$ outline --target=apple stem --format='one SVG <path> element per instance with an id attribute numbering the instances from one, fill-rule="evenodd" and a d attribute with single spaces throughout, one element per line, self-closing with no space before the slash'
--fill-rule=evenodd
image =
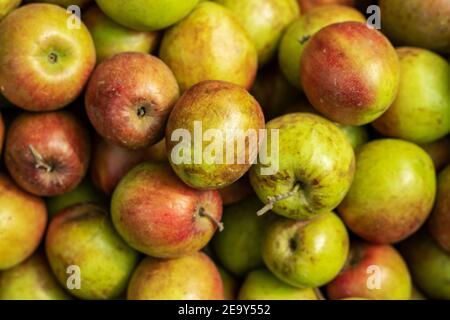
<path id="1" fill-rule="evenodd" d="M 285 194 L 267 197 L 268 202 L 264 207 L 257 211 L 257 216 L 261 216 L 273 209 L 274 204 L 279 201 L 289 198 L 293 196 L 299 191 L 300 185 L 301 184 L 296 184 L 291 191 Z"/>
<path id="2" fill-rule="evenodd" d="M 314 287 L 314 291 L 316 295 L 319 300 L 326 300 L 321 291 L 319 290 L 321 289 L 315 288 Z"/>
<path id="3" fill-rule="evenodd" d="M 30 152 L 32 153 L 33 157 L 36 162 L 35 167 L 37 169 L 43 169 L 47 171 L 45 172 L 51 172 L 53 168 L 52 167 L 52 166 L 45 162 L 45 161 L 38 151 L 31 145 L 29 145 Z"/>
<path id="4" fill-rule="evenodd" d="M 205 217 L 209 218 L 217 227 L 220 233 L 221 232 L 224 230 L 224 224 L 208 213 L 207 213 L 203 207 L 200 207 L 199 211 L 199 215 Z"/>

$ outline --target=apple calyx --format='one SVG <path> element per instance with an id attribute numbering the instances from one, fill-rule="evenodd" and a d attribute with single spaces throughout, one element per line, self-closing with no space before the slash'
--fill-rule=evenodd
<path id="1" fill-rule="evenodd" d="M 58 54 L 54 52 L 52 52 L 48 54 L 48 59 L 51 64 L 56 64 L 58 61 Z"/>
<path id="2" fill-rule="evenodd" d="M 53 170 L 53 166 L 47 163 L 43 158 L 39 152 L 30 144 L 28 147 L 36 163 L 35 164 L 35 168 L 38 169 L 42 169 L 46 171 L 48 173 L 52 171 Z"/>
<path id="3" fill-rule="evenodd" d="M 200 207 L 198 211 L 198 215 L 201 217 L 206 217 L 212 221 L 217 227 L 220 233 L 221 232 L 224 230 L 224 224 L 216 219 L 216 218 L 211 215 L 207 212 L 205 210 L 203 207 Z"/>
<path id="4" fill-rule="evenodd" d="M 293 189 L 289 192 L 285 194 L 272 196 L 267 197 L 268 202 L 264 207 L 257 211 L 257 216 L 261 216 L 273 209 L 273 205 L 277 202 L 291 197 L 295 195 L 299 190 L 301 185 L 302 184 L 298 183 L 294 185 Z"/>
<path id="5" fill-rule="evenodd" d="M 147 113 L 146 107 L 144 106 L 140 106 L 139 108 L 138 106 L 137 112 L 136 112 L 139 119 L 140 117 L 140 119 L 144 117 Z"/>

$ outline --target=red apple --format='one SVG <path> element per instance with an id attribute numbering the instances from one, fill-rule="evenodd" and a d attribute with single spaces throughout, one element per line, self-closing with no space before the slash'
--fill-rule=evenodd
<path id="1" fill-rule="evenodd" d="M 211 239 L 217 227 L 221 227 L 220 221 L 222 214 L 222 203 L 219 193 L 211 190 L 207 191 L 196 190 L 184 184 L 175 174 L 168 163 L 154 163 L 148 162 L 137 166 L 124 177 L 116 188 L 112 196 L 111 213 L 113 222 L 120 235 L 135 249 L 151 256 L 162 258 L 171 258 L 190 254 L 203 248 Z"/>
<path id="2" fill-rule="evenodd" d="M 81 92 L 95 65 L 95 47 L 89 32 L 83 23 L 72 28 L 68 26 L 69 17 L 65 9 L 55 5 L 39 3 L 22 6 L 11 13 L 0 23 L 0 92 L 14 104 L 29 111 L 47 111 L 61 108 L 72 102 Z"/>
<path id="3" fill-rule="evenodd" d="M 173 73 L 160 59 L 145 53 L 120 53 L 100 64 L 94 72 L 87 89 L 85 103 L 88 117 L 99 134 L 109 141 L 133 149 L 142 148 L 158 142 L 163 136 L 165 124 L 171 110 L 179 95 L 179 88 Z"/>
<path id="4" fill-rule="evenodd" d="M 301 10 L 302 13 L 306 13 L 316 7 L 326 5 L 331 5 L 335 4 L 340 5 L 354 6 L 355 4 L 355 0 L 298 0 Z"/>
<path id="5" fill-rule="evenodd" d="M 90 156 L 90 142 L 88 132 L 74 116 L 67 112 L 59 111 L 39 114 L 26 113 L 19 116 L 15 119 L 8 130 L 5 151 L 5 163 L 11 175 L 18 185 L 32 194 L 43 196 L 53 196 L 62 194 L 75 188 L 85 175 L 88 168 Z"/>

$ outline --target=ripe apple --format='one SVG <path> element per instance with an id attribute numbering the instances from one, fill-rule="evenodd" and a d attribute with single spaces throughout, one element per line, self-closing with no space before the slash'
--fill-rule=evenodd
<path id="1" fill-rule="evenodd" d="M 447 135 L 450 131 L 450 64 L 442 57 L 430 51 L 418 48 L 403 47 L 397 49 L 400 62 L 400 84 L 397 96 L 390 108 L 372 124 L 382 135 L 408 140 L 417 143 L 430 143 Z"/>
<path id="2" fill-rule="evenodd" d="M 336 5 L 354 6 L 356 0 L 297 0 L 303 13 L 307 13 L 314 9 L 318 7 L 337 4 Z"/>
<path id="3" fill-rule="evenodd" d="M 365 23 L 355 22 L 343 22 L 330 25 L 317 32 L 307 43 L 302 53 L 300 69 L 303 89 L 313 107 L 333 121 L 348 125 L 363 125 L 371 122 L 381 116 L 389 107 L 395 99 L 399 85 L 400 69 L 397 54 L 390 42 L 377 30 L 369 28 Z"/>
<path id="4" fill-rule="evenodd" d="M 450 164 L 450 135 L 434 142 L 426 144 L 420 145 L 429 155 L 432 159 L 434 163 L 436 171 L 440 171 L 448 164 Z"/>
<path id="5" fill-rule="evenodd" d="M 88 132 L 74 116 L 63 111 L 44 113 L 25 113 L 18 116 L 11 125 L 7 135 L 5 153 L 5 163 L 10 174 L 20 187 L 33 194 L 43 196 L 53 196 L 65 193 L 76 187 L 84 177 L 88 167 L 90 158 L 90 142 Z"/>
<path id="6" fill-rule="evenodd" d="M 38 246 L 44 233 L 47 221 L 47 214 L 44 201 L 23 191 L 17 186 L 4 174 L 0 174 L 0 252 L 0 270 L 8 269 L 20 263 L 30 256 Z"/>
<path id="7" fill-rule="evenodd" d="M 220 220 L 222 215 L 222 204 L 219 193 L 215 191 L 201 191 L 193 189 L 183 183 L 175 174 L 167 163 L 156 163 L 146 162 L 132 169 L 120 182 L 113 194 L 111 204 L 111 210 L 112 220 L 118 232 L 127 243 L 137 250 L 151 256 L 162 258 L 173 258 L 193 253 L 201 249 L 209 242 L 217 228 L 221 228 Z"/>
<path id="8" fill-rule="evenodd" d="M 412 288 L 411 279 L 406 263 L 396 249 L 389 245 L 378 245 L 360 242 L 354 242 L 351 246 L 349 257 L 346 265 L 339 275 L 331 282 L 327 286 L 327 293 L 329 298 L 334 300 L 352 297 L 358 297 L 367 299 L 396 300 L 409 300 Z"/>
<path id="9" fill-rule="evenodd" d="M 52 219 L 47 232 L 45 243 L 45 248 L 48 260 L 53 271 L 61 285 L 68 289 L 71 294 L 82 299 L 110 299 L 115 298 L 123 292 L 138 259 L 138 254 L 127 245 L 119 236 L 109 220 L 108 213 L 101 207 L 91 204 L 79 204 L 67 208 L 60 212 Z M 71 275 L 80 276 L 80 287 L 72 288 L 68 286 Z M 79 268 L 78 273 L 71 271 L 71 267 Z"/>
<path id="10" fill-rule="evenodd" d="M 302 15 L 291 24 L 287 29 L 282 38 L 279 46 L 278 57 L 280 67 L 283 73 L 292 85 L 301 89 L 300 68 L 301 57 L 305 46 L 309 39 L 317 32 L 326 26 L 336 23 L 348 21 L 366 22 L 365 17 L 358 10 L 346 6 L 334 5 L 327 5 L 312 8 L 305 11 L 302 6 L 302 11 L 307 13 Z"/>
<path id="11" fill-rule="evenodd" d="M 66 300 L 71 298 L 60 286 L 49 267 L 44 254 L 37 252 L 20 264 L 14 267 L 0 273 L 0 300 Z"/>
<path id="12" fill-rule="evenodd" d="M 250 182 L 261 201 L 267 204 L 267 209 L 272 209 L 275 213 L 294 219 L 306 219 L 333 210 L 342 201 L 350 187 L 353 178 L 355 162 L 354 153 L 349 141 L 338 127 L 329 121 L 319 116 L 308 113 L 291 113 L 274 119 L 267 123 L 266 129 L 268 130 L 267 145 L 272 145 L 272 139 L 280 146 L 277 151 L 269 155 L 267 163 L 260 162 L 254 165 L 250 172 Z M 279 165 L 273 174 L 267 174 L 263 172 L 269 163 L 273 167 L 278 161 Z M 277 130 L 279 136 L 277 141 L 272 129 Z"/>
<path id="13" fill-rule="evenodd" d="M 183 92 L 199 82 L 210 80 L 220 80 L 230 82 L 246 88 L 250 89 L 254 81 L 258 65 L 257 60 L 257 52 L 249 36 L 230 11 L 221 5 L 208 1 L 199 4 L 188 17 L 166 31 L 162 40 L 159 57 L 172 69 Z"/>
<path id="14" fill-rule="evenodd" d="M 166 260 L 162 260 L 150 257 L 146 257 L 137 267 L 129 283 L 127 297 L 128 300 L 224 300 L 224 294 L 223 286 L 220 274 L 217 268 L 207 255 L 200 252 L 199 252 L 179 258 Z"/>
<path id="15" fill-rule="evenodd" d="M 226 227 L 223 232 L 217 233 L 213 239 L 214 251 L 220 262 L 227 270 L 240 277 L 244 276 L 249 272 L 263 266 L 264 264 L 261 253 L 261 245 L 266 226 L 270 223 L 269 216 L 259 217 L 256 214 L 257 210 L 261 208 L 262 204 L 256 196 L 253 196 L 244 201 L 225 207 L 222 221 Z"/>
<path id="16" fill-rule="evenodd" d="M 224 296 L 225 300 L 236 300 L 237 294 L 239 290 L 239 284 L 238 280 L 227 271 L 223 268 L 219 266 L 217 266 L 219 272 L 222 280 L 224 292 Z"/>
<path id="17" fill-rule="evenodd" d="M 117 22 L 127 27 L 138 30 L 149 31 L 164 29 L 183 19 L 195 7 L 199 0 L 128 0 L 124 2 L 123 0 L 96 0 L 97 5 L 110 17 Z"/>
<path id="18" fill-rule="evenodd" d="M 87 89 L 85 102 L 87 114 L 96 131 L 108 141 L 133 149 L 143 148 L 158 142 L 163 136 L 164 126 L 171 109 L 179 96 L 179 89 L 175 77 L 169 68 L 158 58 L 148 54 L 136 53 L 120 53 L 106 60 L 96 68 L 90 80 Z"/>
<path id="19" fill-rule="evenodd" d="M 343 125 L 337 124 L 338 127 L 342 130 L 345 135 L 349 140 L 354 150 L 358 149 L 360 147 L 366 143 L 369 139 L 369 134 L 367 128 L 363 126 L 357 126 Z"/>
<path id="20" fill-rule="evenodd" d="M 22 0 L 2 0 L 0 3 L 0 20 L 1 20 L 12 11 L 17 8 L 20 4 Z"/>
<path id="21" fill-rule="evenodd" d="M 285 29 L 293 20 L 299 16 L 299 7 L 295 0 L 249 0 L 245 1 L 235 0 L 214 0 L 231 10 L 249 35 L 257 50 L 259 66 L 264 65 L 269 62 L 276 52 L 279 41 Z"/>
<path id="22" fill-rule="evenodd" d="M 450 166 L 448 166 L 440 173 L 438 181 L 438 188 L 437 199 L 434 210 L 429 220 L 430 233 L 434 238 L 437 243 L 446 251 L 450 254 Z"/>
<path id="23" fill-rule="evenodd" d="M 341 270 L 347 258 L 349 249 L 349 238 L 345 226 L 338 216 L 333 213 L 325 213 L 306 221 L 293 220 L 279 217 L 269 225 L 262 243 L 262 255 L 267 268 L 279 279 L 286 283 L 299 288 L 315 288 L 330 282 Z"/>
<path id="24" fill-rule="evenodd" d="M 357 150 L 355 175 L 353 183 L 346 197 L 340 205 L 338 210 L 343 220 L 350 229 L 362 238 L 374 243 L 383 244 L 396 243 L 406 238 L 415 232 L 426 220 L 432 210 L 436 191 L 436 180 L 434 166 L 430 158 L 423 149 L 409 142 L 392 139 L 382 139 L 367 143 Z"/>
<path id="25" fill-rule="evenodd" d="M 226 187 L 240 178 L 248 171 L 257 156 L 259 147 L 262 141 L 260 130 L 264 128 L 264 115 L 257 101 L 244 89 L 234 84 L 221 81 L 204 81 L 194 86 L 184 93 L 171 112 L 166 129 L 166 145 L 170 163 L 175 172 L 186 184 L 199 189 L 214 189 Z M 254 134 L 253 140 L 250 133 Z M 208 138 L 208 134 L 214 135 Z"/>
<path id="26" fill-rule="evenodd" d="M 239 291 L 239 300 L 319 300 L 313 288 L 300 288 L 294 287 L 283 282 L 278 279 L 268 271 L 265 269 L 259 269 L 249 273 L 245 279 Z"/>
<path id="27" fill-rule="evenodd" d="M 7 16 L 0 24 L 0 93 L 14 104 L 24 109 L 32 111 L 47 111 L 61 108 L 73 102 L 80 94 L 95 64 L 95 47 L 89 32 L 82 22 L 79 28 L 68 28 L 68 15 L 64 9 L 55 5 L 38 3 L 20 7 Z"/>
<path id="28" fill-rule="evenodd" d="M 224 188 L 218 190 L 220 194 L 222 199 L 223 205 L 229 205 L 234 204 L 241 201 L 245 199 L 253 193 L 253 189 L 252 188 L 247 174 L 235 182 L 228 186 Z"/>
<path id="29" fill-rule="evenodd" d="M 95 45 L 97 57 L 97 63 L 100 63 L 106 59 L 116 54 L 124 52 L 137 52 L 150 53 L 155 49 L 158 43 L 159 36 L 158 32 L 152 31 L 138 31 L 129 29 L 118 24 L 105 15 L 97 6 L 92 6 L 83 14 L 82 18 L 92 36 Z"/>
<path id="30" fill-rule="evenodd" d="M 379 4 L 382 14 L 381 18 L 383 31 L 398 45 L 405 45 L 421 47 L 440 52 L 446 53 L 450 53 L 450 21 L 448 18 L 450 15 L 450 2 L 447 0 L 435 0 L 431 1 L 415 0 L 380 0 Z"/>
<path id="31" fill-rule="evenodd" d="M 450 254 L 437 245 L 424 229 L 423 230 L 401 244 L 400 250 L 408 264 L 413 280 L 424 293 L 429 297 L 433 299 L 450 299 L 450 270 Z"/>
<path id="32" fill-rule="evenodd" d="M 49 3 L 59 5 L 65 8 L 67 8 L 72 5 L 75 5 L 81 7 L 86 7 L 87 5 L 88 4 L 92 2 L 94 0 L 25 0 L 28 2 L 38 2 Z"/>

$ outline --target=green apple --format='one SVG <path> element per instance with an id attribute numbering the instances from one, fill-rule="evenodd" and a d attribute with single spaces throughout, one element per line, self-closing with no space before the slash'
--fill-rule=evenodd
<path id="1" fill-rule="evenodd" d="M 278 150 L 267 156 L 267 161 L 261 161 L 253 166 L 250 172 L 250 181 L 258 197 L 276 213 L 293 219 L 306 219 L 332 210 L 339 205 L 349 189 L 353 178 L 355 163 L 354 153 L 349 141 L 341 130 L 331 122 L 317 115 L 306 113 L 291 113 L 274 119 L 267 123 L 267 145 L 278 144 Z M 268 164 L 274 169 L 273 173 L 266 171 Z"/>
<path id="2" fill-rule="evenodd" d="M 353 8 L 345 6 L 332 5 L 318 7 L 301 16 L 297 19 L 288 27 L 281 40 L 278 53 L 278 58 L 280 67 L 283 73 L 292 85 L 301 89 L 300 68 L 301 55 L 308 39 L 322 28 L 331 24 L 347 21 L 352 21 L 365 22 L 365 17 L 360 12 Z"/>
<path id="3" fill-rule="evenodd" d="M 318 298 L 313 288 L 300 288 L 294 287 L 281 281 L 265 269 L 261 269 L 250 272 L 245 279 L 243 284 L 239 292 L 239 299 L 242 300 L 317 300 Z"/>
<path id="4" fill-rule="evenodd" d="M 7 16 L 0 24 L 0 88 L 1 94 L 18 107 L 31 111 L 45 111 L 59 109 L 73 102 L 81 93 L 95 65 L 95 49 L 93 41 L 87 28 L 83 23 L 68 27 L 69 16 L 64 9 L 56 5 L 37 3 L 20 7 Z"/>
<path id="5" fill-rule="evenodd" d="M 90 3 L 94 1 L 92 0 L 25 0 L 28 2 L 37 2 L 54 4 L 59 5 L 63 7 L 67 8 L 72 5 L 75 5 L 81 7 L 85 7 Z"/>
<path id="6" fill-rule="evenodd" d="M 423 149 L 409 142 L 392 139 L 382 139 L 367 143 L 357 150 L 355 177 L 351 189 L 338 209 L 343 220 L 350 229 L 362 238 L 374 243 L 386 244 L 399 242 L 414 233 L 426 220 L 432 210 L 436 191 L 436 177 L 433 162 Z"/>
<path id="7" fill-rule="evenodd" d="M 279 41 L 285 29 L 293 20 L 299 16 L 299 7 L 295 0 L 248 0 L 244 1 L 238 0 L 214 0 L 223 5 L 232 11 L 249 35 L 255 46 L 258 53 L 258 61 L 261 66 L 265 64 L 275 55 Z"/>
<path id="8" fill-rule="evenodd" d="M 236 300 L 237 295 L 239 288 L 239 283 L 237 279 L 227 271 L 223 268 L 219 266 L 217 266 L 222 280 L 224 292 L 224 296 L 225 300 Z"/>
<path id="9" fill-rule="evenodd" d="M 12 11 L 19 6 L 22 1 L 23 0 L 1 0 L 0 3 L 0 20 L 1 20 L 8 14 Z"/>
<path id="10" fill-rule="evenodd" d="M 220 262 L 227 270 L 240 277 L 244 276 L 249 272 L 264 265 L 261 253 L 261 245 L 265 229 L 269 222 L 269 216 L 257 217 L 256 212 L 263 206 L 255 195 L 243 201 L 226 207 L 225 206 L 222 220 L 226 228 L 221 232 L 216 234 L 213 240 L 214 250 Z"/>
<path id="11" fill-rule="evenodd" d="M 293 220 L 279 217 L 268 227 L 262 243 L 262 255 L 267 268 L 279 279 L 293 286 L 301 288 L 315 288 L 330 282 L 339 272 L 345 264 L 349 250 L 349 237 L 345 226 L 338 216 L 333 213 L 325 213 L 307 221 Z"/>
<path id="12" fill-rule="evenodd" d="M 126 28 L 118 24 L 105 15 L 98 7 L 92 6 L 83 14 L 82 18 L 92 36 L 95 45 L 97 57 L 97 63 L 101 63 L 105 59 L 122 52 L 139 52 L 150 53 L 155 49 L 158 43 L 159 33 L 154 31 L 138 31 Z"/>
<path id="13" fill-rule="evenodd" d="M 220 274 L 216 266 L 208 256 L 200 252 L 175 259 L 161 260 L 155 258 L 147 257 L 138 265 L 129 283 L 127 294 L 128 300 L 224 300 L 224 294 L 223 286 Z"/>
<path id="14" fill-rule="evenodd" d="M 400 84 L 397 96 L 390 108 L 372 124 L 382 135 L 408 140 L 417 143 L 429 143 L 441 138 L 450 133 L 450 64 L 442 57 L 428 50 L 417 48 L 402 47 L 397 49 L 400 62 Z"/>
<path id="15" fill-rule="evenodd" d="M 110 299 L 118 297 L 125 289 L 128 281 L 137 262 L 138 258 L 137 252 L 130 248 L 118 235 L 109 219 L 108 214 L 103 208 L 92 204 L 79 204 L 66 208 L 53 218 L 48 229 L 45 242 L 45 247 L 48 260 L 52 270 L 60 283 L 64 287 L 73 295 L 82 299 Z M 73 283 L 73 287 L 68 285 Z"/>
<path id="16" fill-rule="evenodd" d="M 183 92 L 192 86 L 202 81 L 211 80 L 220 80 L 230 82 L 241 86 L 250 89 L 254 81 L 257 69 L 257 52 L 247 33 L 228 9 L 216 3 L 207 1 L 199 4 L 188 17 L 166 31 L 162 40 L 160 51 L 160 57 L 173 71 Z"/>
<path id="17" fill-rule="evenodd" d="M 448 136 L 431 143 L 419 145 L 430 155 L 434 163 L 436 171 L 442 170 L 446 165 L 450 164 L 450 136 Z"/>
<path id="18" fill-rule="evenodd" d="M 450 254 L 446 252 L 438 246 L 428 234 L 423 230 L 401 244 L 400 249 L 408 264 L 413 280 L 422 291 L 429 297 L 435 299 L 450 299 L 450 270 Z"/>
<path id="19" fill-rule="evenodd" d="M 354 6 L 356 1 L 357 2 L 362 0 L 297 0 L 299 5 L 300 5 L 302 12 L 307 13 L 319 7 L 331 5 L 335 4 L 337 5 Z"/>
<path id="20" fill-rule="evenodd" d="M 0 300 L 66 300 L 71 298 L 60 286 L 49 267 L 44 254 L 38 252 L 20 264 L 14 267 L 0 273 Z"/>
<path id="21" fill-rule="evenodd" d="M 354 150 L 358 149 L 358 148 L 366 143 L 369 139 L 369 134 L 367 128 L 363 126 L 357 126 L 343 125 L 337 124 L 338 126 L 344 133 L 349 140 Z"/>

